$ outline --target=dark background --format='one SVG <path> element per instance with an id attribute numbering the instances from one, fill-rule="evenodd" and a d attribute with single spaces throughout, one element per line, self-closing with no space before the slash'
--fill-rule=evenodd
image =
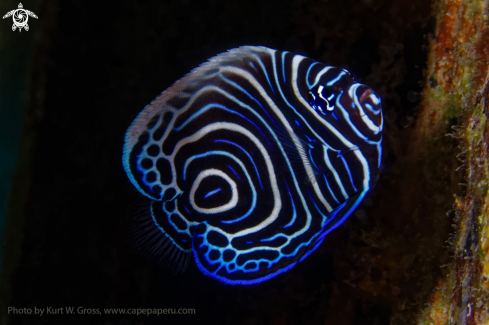
<path id="1" fill-rule="evenodd" d="M 413 323 L 423 297 L 431 291 L 439 274 L 440 256 L 444 254 L 439 245 L 422 253 L 436 257 L 423 272 L 432 274 L 422 284 L 407 273 L 419 267 L 420 257 L 409 249 L 420 237 L 431 238 L 430 229 L 405 230 L 402 217 L 396 218 L 396 179 L 402 169 L 400 153 L 416 117 L 419 94 L 423 86 L 428 38 L 434 29 L 429 1 L 349 0 L 338 1 L 300 0 L 252 0 L 110 1 L 44 0 L 39 4 L 38 20 L 29 20 L 31 30 L 42 30 L 37 50 L 33 54 L 25 126 L 32 139 L 28 146 L 24 143 L 20 150 L 29 150 L 30 163 L 20 169 L 20 175 L 28 175 L 28 185 L 24 197 L 13 196 L 12 201 L 23 200 L 24 209 L 18 242 L 21 246 L 20 260 L 12 266 L 10 306 L 25 307 L 146 308 L 195 308 L 196 315 L 168 315 L 159 317 L 58 315 L 30 316 L 10 315 L 11 324 L 184 324 L 210 320 L 217 324 L 366 324 Z M 383 169 L 379 184 L 349 221 L 329 235 L 317 251 L 290 271 L 265 283 L 248 287 L 224 285 L 201 274 L 193 261 L 187 273 L 174 277 L 150 266 L 135 252 L 127 233 L 126 218 L 132 207 L 144 198 L 130 183 L 123 170 L 121 160 L 123 140 L 126 129 L 141 109 L 173 82 L 210 57 L 239 45 L 259 45 L 299 53 L 329 64 L 348 68 L 363 82 L 373 87 L 383 98 L 385 125 Z M 395 252 L 385 253 L 392 237 L 401 242 Z M 11 21 L 0 26 L 8 31 Z M 444 238 L 449 230 L 442 230 L 439 237 Z"/>

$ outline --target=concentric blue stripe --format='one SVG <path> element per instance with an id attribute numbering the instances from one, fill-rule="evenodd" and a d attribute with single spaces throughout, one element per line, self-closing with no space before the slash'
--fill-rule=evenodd
<path id="1" fill-rule="evenodd" d="M 241 151 L 245 153 L 245 154 L 249 159 L 253 165 L 254 168 L 261 188 L 263 191 L 263 185 L 261 181 L 260 175 L 257 168 L 255 163 L 252 157 L 251 156 L 244 148 L 233 142 L 228 140 L 218 140 L 220 139 L 216 140 L 213 142 L 218 142 L 230 144 L 240 149 Z M 232 169 L 229 165 L 228 167 Z"/>

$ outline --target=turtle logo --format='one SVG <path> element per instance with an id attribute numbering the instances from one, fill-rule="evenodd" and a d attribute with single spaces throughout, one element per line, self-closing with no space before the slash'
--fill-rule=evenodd
<path id="1" fill-rule="evenodd" d="M 29 29 L 29 27 L 27 23 L 28 21 L 28 17 L 30 16 L 37 19 L 38 17 L 31 11 L 23 9 L 23 7 L 22 3 L 19 3 L 18 7 L 19 8 L 14 10 L 10 11 L 3 16 L 3 19 L 12 16 L 13 20 L 12 31 L 16 31 L 17 27 L 20 33 L 23 27 L 27 32 Z"/>

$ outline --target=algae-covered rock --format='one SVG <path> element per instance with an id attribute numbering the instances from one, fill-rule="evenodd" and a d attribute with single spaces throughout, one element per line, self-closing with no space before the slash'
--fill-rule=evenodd
<path id="1" fill-rule="evenodd" d="M 442 279 L 433 293 L 430 301 L 419 320 L 418 324 L 487 324 L 489 320 L 487 304 L 489 299 L 488 272 L 489 253 L 487 240 L 488 232 L 488 167 L 489 125 L 487 119 L 489 94 L 487 90 L 488 79 L 489 39 L 488 28 L 487 1 L 436 1 L 435 12 L 437 20 L 436 37 L 432 40 L 428 68 L 430 79 L 437 87 L 425 87 L 424 91 L 423 112 L 425 125 L 439 125 L 446 118 L 455 118 L 458 122 L 447 135 L 453 137 L 457 143 L 459 150 L 455 153 L 460 160 L 458 169 L 463 172 L 463 179 L 459 185 L 464 188 L 463 194 L 457 196 L 453 208 L 455 230 L 451 239 L 453 254 L 449 260 L 447 276 Z"/>

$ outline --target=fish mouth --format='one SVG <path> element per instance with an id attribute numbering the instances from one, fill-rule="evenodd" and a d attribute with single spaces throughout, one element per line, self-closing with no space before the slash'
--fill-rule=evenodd
<path id="1" fill-rule="evenodd" d="M 365 113 L 370 114 L 378 115 L 381 111 L 381 100 L 377 93 L 370 87 L 364 84 L 358 83 L 354 83 L 349 86 L 348 93 L 353 101 L 364 109 L 366 109 Z"/>
<path id="2" fill-rule="evenodd" d="M 365 90 L 360 97 L 359 100 L 359 101 L 362 105 L 368 97 L 373 93 L 373 90 L 370 88 L 369 88 Z"/>

